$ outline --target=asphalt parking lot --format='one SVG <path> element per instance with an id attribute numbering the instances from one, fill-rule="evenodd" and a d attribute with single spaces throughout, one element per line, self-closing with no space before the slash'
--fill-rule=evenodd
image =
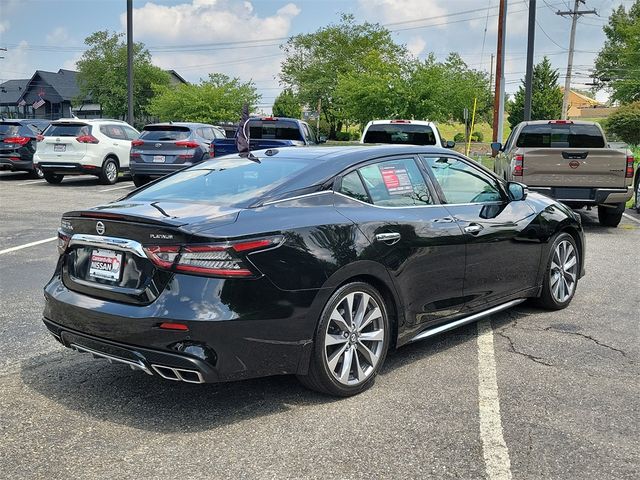
<path id="1" fill-rule="evenodd" d="M 66 350 L 51 338 L 40 321 L 43 303 L 42 288 L 52 273 L 56 257 L 55 241 L 38 242 L 54 238 L 62 212 L 114 200 L 134 188 L 129 180 L 105 187 L 91 177 L 69 178 L 56 187 L 20 174 L 0 173 L 0 469 L 3 478 L 406 478 L 623 479 L 640 478 L 640 217 L 628 211 L 618 229 L 599 227 L 595 210 L 582 212 L 587 238 L 587 276 L 579 282 L 574 302 L 563 312 L 541 311 L 523 304 L 478 325 L 470 325 L 391 353 L 375 387 L 354 398 L 336 400 L 303 389 L 293 377 L 276 377 L 228 384 L 194 385 L 168 382 Z"/>

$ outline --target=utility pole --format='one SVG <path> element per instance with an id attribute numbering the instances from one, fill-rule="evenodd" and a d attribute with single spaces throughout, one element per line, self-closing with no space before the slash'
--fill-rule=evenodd
<path id="1" fill-rule="evenodd" d="M 133 126 L 134 122 L 133 95 L 133 25 L 132 6 L 133 0 L 127 0 L 127 89 L 128 99 L 127 122 Z"/>
<path id="2" fill-rule="evenodd" d="M 527 56 L 526 66 L 525 85 L 524 119 L 524 121 L 531 121 L 532 97 L 532 77 L 534 50 L 535 31 L 536 13 L 536 0 L 529 0 L 529 16 L 528 33 Z"/>
<path id="3" fill-rule="evenodd" d="M 497 44 L 496 67 L 495 92 L 494 103 L 493 130 L 493 142 L 502 142 L 503 134 L 504 108 L 504 52 L 506 32 L 506 24 L 507 0 L 500 0 L 498 24 L 498 39 Z"/>
<path id="4" fill-rule="evenodd" d="M 494 54 L 491 54 L 490 69 L 490 77 L 489 85 L 490 91 L 493 87 L 493 83 L 494 63 Z"/>
<path id="5" fill-rule="evenodd" d="M 573 59 L 575 43 L 575 36 L 577 20 L 579 16 L 584 15 L 597 14 L 596 9 L 588 10 L 579 10 L 580 3 L 585 4 L 587 0 L 575 0 L 573 11 L 557 11 L 556 14 L 561 16 L 572 15 L 572 23 L 568 56 L 567 73 L 566 73 L 562 110 L 562 119 L 567 120 L 569 94 L 570 94 Z"/>

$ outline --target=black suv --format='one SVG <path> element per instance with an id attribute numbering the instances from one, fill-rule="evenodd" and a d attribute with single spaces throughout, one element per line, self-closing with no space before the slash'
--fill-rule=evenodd
<path id="1" fill-rule="evenodd" d="M 34 178 L 43 178 L 43 173 L 41 169 L 33 164 L 33 155 L 36 150 L 37 138 L 45 128 L 49 125 L 50 121 L 34 119 L 23 120 L 0 120 L 0 170 L 21 171 L 30 172 Z"/>
<path id="2" fill-rule="evenodd" d="M 197 123 L 173 123 L 152 124 L 145 126 L 138 139 L 132 141 L 130 156 L 130 169 L 133 181 L 136 186 L 145 185 L 152 177 L 160 177 L 177 170 L 213 157 L 212 140 L 225 138 L 224 130 L 212 125 Z"/>

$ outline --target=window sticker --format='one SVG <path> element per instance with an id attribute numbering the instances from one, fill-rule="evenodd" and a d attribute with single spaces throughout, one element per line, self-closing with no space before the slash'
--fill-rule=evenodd
<path id="1" fill-rule="evenodd" d="M 386 189 L 390 195 L 403 195 L 409 193 L 413 193 L 413 187 L 407 171 L 405 167 L 385 166 L 381 166 L 379 167 Z"/>

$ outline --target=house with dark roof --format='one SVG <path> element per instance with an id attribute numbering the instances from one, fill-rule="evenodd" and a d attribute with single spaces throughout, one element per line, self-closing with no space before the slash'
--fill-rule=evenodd
<path id="1" fill-rule="evenodd" d="M 64 69 L 60 69 L 56 72 L 37 70 L 30 79 L 11 80 L 0 84 L 0 117 L 13 118 L 38 118 L 54 120 L 61 118 L 68 118 L 74 115 L 80 118 L 102 118 L 101 107 L 90 98 L 85 99 L 80 106 L 72 107 L 72 102 L 77 101 L 80 91 L 77 81 L 78 72 Z M 187 83 L 176 71 L 168 70 L 172 84 Z"/>

